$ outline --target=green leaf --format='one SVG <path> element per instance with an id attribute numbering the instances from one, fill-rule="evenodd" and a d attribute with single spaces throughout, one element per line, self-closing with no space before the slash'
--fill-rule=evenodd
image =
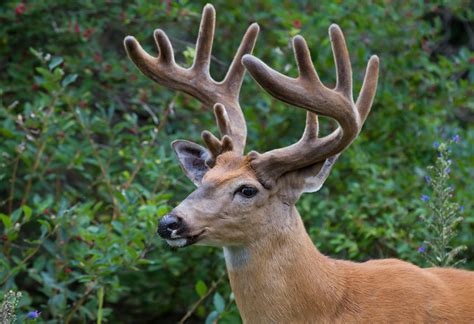
<path id="1" fill-rule="evenodd" d="M 32 209 L 26 205 L 23 205 L 22 207 L 24 215 L 24 221 L 25 223 L 29 221 L 31 217 L 32 213 Z"/>
<path id="2" fill-rule="evenodd" d="M 44 267 L 46 263 L 46 256 L 44 255 L 40 255 L 42 256 L 37 257 L 33 263 L 33 267 L 37 272 L 41 272 L 41 271 Z"/>
<path id="3" fill-rule="evenodd" d="M 2 221 L 6 229 L 10 229 L 12 227 L 12 223 L 10 218 L 6 215 L 4 214 L 0 214 L 0 218 Z"/>
<path id="4" fill-rule="evenodd" d="M 57 316 L 61 314 L 62 310 L 66 308 L 66 299 L 64 293 L 59 293 L 50 298 L 48 302 L 49 308 L 52 312 L 53 314 Z"/>
<path id="5" fill-rule="evenodd" d="M 37 220 L 39 221 L 37 222 L 41 224 L 41 234 L 40 239 L 44 238 L 51 230 L 51 226 L 48 221 L 40 219 L 41 220 Z"/>
<path id="6" fill-rule="evenodd" d="M 12 223 L 15 223 L 19 221 L 22 214 L 22 209 L 17 209 L 10 215 L 10 219 Z"/>
<path id="7" fill-rule="evenodd" d="M 40 51 L 37 51 L 37 50 L 31 47 L 29 49 L 31 53 L 41 61 L 43 61 L 44 60 L 43 55 L 44 54 Z"/>
<path id="8" fill-rule="evenodd" d="M 219 313 L 216 311 L 212 311 L 208 316 L 206 319 L 205 324 L 212 324 L 216 321 L 219 316 Z"/>
<path id="9" fill-rule="evenodd" d="M 122 233 L 124 229 L 124 227 L 122 223 L 118 221 L 115 220 L 111 222 L 112 227 L 119 233 Z"/>
<path id="10" fill-rule="evenodd" d="M 221 295 L 217 292 L 214 295 L 214 300 L 213 298 L 214 305 L 216 309 L 219 313 L 223 312 L 225 308 L 225 301 Z"/>
<path id="11" fill-rule="evenodd" d="M 170 210 L 169 206 L 165 205 L 160 205 L 162 206 L 158 207 L 157 213 L 157 217 L 161 217 L 163 216 L 170 211 Z"/>
<path id="12" fill-rule="evenodd" d="M 100 228 L 98 226 L 92 225 L 88 227 L 87 226 L 87 230 L 92 233 L 95 234 L 99 232 L 100 230 Z"/>
<path id="13" fill-rule="evenodd" d="M 68 86 L 70 84 L 76 81 L 76 80 L 78 76 L 77 74 L 69 74 L 62 80 L 61 85 L 64 88 Z"/>
<path id="14" fill-rule="evenodd" d="M 200 297 L 202 297 L 207 293 L 208 289 L 206 285 L 202 280 L 198 280 L 195 286 L 195 289 L 197 293 Z"/>
<path id="15" fill-rule="evenodd" d="M 58 66 L 64 61 L 62 57 L 53 57 L 50 62 L 48 66 L 50 70 L 53 70 Z"/>

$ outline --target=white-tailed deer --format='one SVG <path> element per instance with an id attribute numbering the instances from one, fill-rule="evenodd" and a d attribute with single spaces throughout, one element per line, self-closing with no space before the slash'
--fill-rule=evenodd
<path id="1" fill-rule="evenodd" d="M 144 74 L 161 85 L 191 94 L 209 108 L 213 107 L 221 139 L 204 130 L 202 138 L 208 148 L 181 139 L 172 143 L 182 168 L 198 188 L 159 222 L 158 232 L 172 247 L 183 247 L 195 244 L 223 247 L 231 285 L 242 317 L 246 323 L 353 323 L 357 322 L 388 323 L 474 323 L 474 272 L 437 268 L 424 269 L 396 259 L 379 260 L 357 263 L 332 259 L 323 255 L 315 248 L 304 227 L 295 205 L 301 193 L 319 191 L 340 153 L 355 140 L 370 110 L 376 90 L 379 59 L 375 56 L 370 58 L 361 92 L 355 104 L 352 95 L 352 74 L 350 61 L 343 34 L 337 25 L 330 26 L 329 30 L 337 72 L 337 84 L 332 90 L 322 84 L 314 68 L 305 40 L 300 35 L 292 39 L 299 75 L 296 79 L 277 73 L 251 54 L 260 27 L 253 23 L 247 31 L 223 82 L 215 82 L 208 73 L 215 25 L 215 9 L 210 5 L 205 6 L 201 23 L 193 66 L 186 70 L 175 63 L 172 47 L 164 31 L 156 30 L 154 35 L 159 51 L 158 58 L 148 55 L 133 37 L 127 37 L 124 42 L 129 57 Z M 246 124 L 239 103 L 239 93 L 246 68 L 262 87 L 276 98 L 307 111 L 306 127 L 300 140 L 291 146 L 259 154 L 254 152 L 244 155 Z M 328 136 L 318 137 L 318 114 L 336 120 L 340 126 Z"/>

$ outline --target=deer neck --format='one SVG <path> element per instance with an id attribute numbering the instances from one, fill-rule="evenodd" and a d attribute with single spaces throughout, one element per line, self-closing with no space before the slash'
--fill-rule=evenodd
<path id="1" fill-rule="evenodd" d="M 298 319 L 302 321 L 328 318 L 337 311 L 338 305 L 343 296 L 344 290 L 342 276 L 335 261 L 321 254 L 313 244 L 306 231 L 296 208 L 291 206 L 289 213 L 288 223 L 281 226 L 268 235 L 247 246 L 231 247 L 224 247 L 224 253 L 228 272 L 232 289 L 234 293 L 239 310 L 245 322 L 252 323 L 283 322 Z"/>

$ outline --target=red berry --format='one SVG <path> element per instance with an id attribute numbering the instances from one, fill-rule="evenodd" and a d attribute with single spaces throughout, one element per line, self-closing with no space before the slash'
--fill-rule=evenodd
<path id="1" fill-rule="evenodd" d="M 94 31 L 95 30 L 91 28 L 87 28 L 83 33 L 83 37 L 87 39 L 91 36 Z"/>
<path id="2" fill-rule="evenodd" d="M 100 63 L 102 61 L 102 57 L 100 53 L 95 53 L 94 56 L 94 61 L 98 63 Z"/>
<path id="3" fill-rule="evenodd" d="M 298 29 L 302 28 L 301 27 L 301 21 L 299 19 L 295 19 L 293 22 L 293 26 Z"/>

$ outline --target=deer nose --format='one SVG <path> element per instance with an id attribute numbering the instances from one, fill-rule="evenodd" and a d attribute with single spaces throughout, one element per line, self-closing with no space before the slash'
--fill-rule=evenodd
<path id="1" fill-rule="evenodd" d="M 182 218 L 178 216 L 171 214 L 167 214 L 159 221 L 158 232 L 158 233 L 162 238 L 169 239 L 173 239 L 172 234 L 175 235 L 184 227 L 183 224 Z"/>

